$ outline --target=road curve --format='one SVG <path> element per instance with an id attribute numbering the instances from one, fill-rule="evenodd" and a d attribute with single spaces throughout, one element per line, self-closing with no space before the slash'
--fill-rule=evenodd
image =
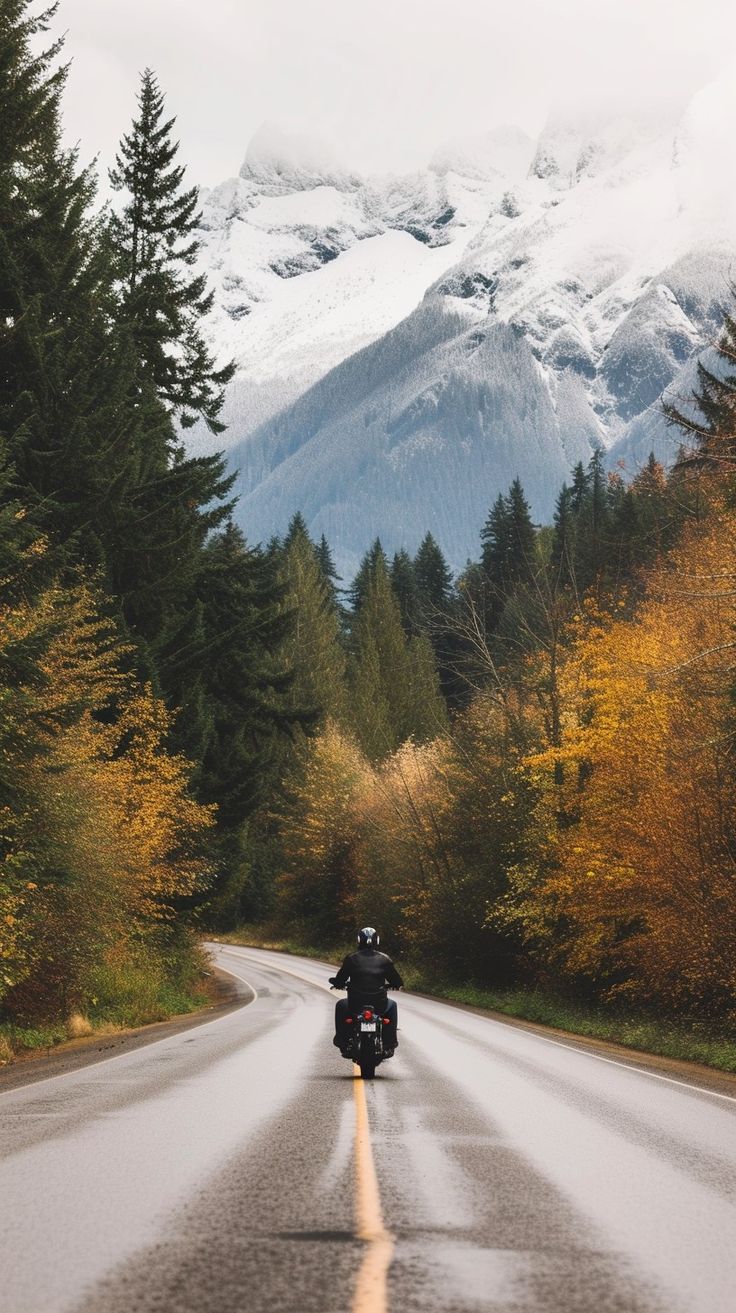
<path id="1" fill-rule="evenodd" d="M 256 994 L 248 1007 L 91 1066 L 0 1093 L 0 1304 L 1 1313 L 401 1313 L 497 1313 L 730 1313 L 736 1304 L 736 1103 L 727 1089 L 702 1088 L 438 1002 L 401 996 L 399 1053 L 365 1086 L 331 1046 L 332 1000 L 326 990 L 326 964 L 255 950 L 216 945 L 214 960 Z"/>

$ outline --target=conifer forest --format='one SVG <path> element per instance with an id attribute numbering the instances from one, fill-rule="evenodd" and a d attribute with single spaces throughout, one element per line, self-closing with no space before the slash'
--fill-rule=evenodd
<path id="1" fill-rule="evenodd" d="M 23 0 L 1 0 L 0 50 L 0 1038 L 66 1024 L 73 1015 L 136 1024 L 197 1006 L 202 972 L 201 938 L 246 924 L 327 952 L 352 941 L 356 925 L 378 923 L 392 954 L 411 964 L 431 962 L 439 980 L 489 987 L 522 984 L 609 1007 L 728 1022 L 736 1013 L 736 315 L 725 319 L 712 370 L 701 363 L 696 398 L 669 408 L 673 464 L 609 469 L 602 451 L 570 471 L 551 524 L 535 524 L 519 479 L 489 507 L 475 557 L 454 577 L 430 525 L 418 552 L 384 553 L 379 526 L 354 579 L 338 578 L 328 541 L 314 539 L 299 513 L 268 543 L 249 542 L 233 521 L 233 479 L 220 455 L 190 455 L 186 431 L 204 424 L 216 442 L 233 365 L 214 359 L 204 331 L 212 294 L 196 270 L 198 201 L 176 143 L 175 112 L 153 72 L 144 71 L 102 203 L 96 169 L 62 144 L 65 52 L 47 36 L 52 16 Z"/>

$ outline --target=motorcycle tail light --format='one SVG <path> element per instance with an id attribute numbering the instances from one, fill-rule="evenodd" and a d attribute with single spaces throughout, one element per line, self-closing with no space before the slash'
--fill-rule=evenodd
<path id="1" fill-rule="evenodd" d="M 363 1012 L 363 1020 L 370 1021 L 373 1017 L 373 1013 L 371 1009 L 366 1008 Z"/>
<path id="2" fill-rule="evenodd" d="M 349 1016 L 349 1017 L 346 1018 L 346 1024 L 350 1024 L 353 1022 L 353 1018 Z"/>
<path id="3" fill-rule="evenodd" d="M 384 1024 L 390 1024 L 390 1018 L 388 1017 L 383 1017 L 383 1020 L 382 1018 Z"/>

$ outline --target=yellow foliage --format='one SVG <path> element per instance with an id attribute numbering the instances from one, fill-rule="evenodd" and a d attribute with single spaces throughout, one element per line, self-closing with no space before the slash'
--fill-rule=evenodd
<path id="1" fill-rule="evenodd" d="M 213 809 L 199 806 L 188 793 L 189 763 L 165 751 L 170 715 L 149 688 L 140 689 L 120 667 L 125 653 L 113 625 L 99 614 L 93 594 L 84 587 L 71 592 L 54 587 L 30 602 L 0 609 L 0 706 L 5 708 L 1 739 L 2 773 L 13 796 L 0 814 L 0 995 L 11 988 L 15 1004 L 26 1011 L 74 1007 L 81 999 L 86 975 L 113 945 L 124 945 L 171 916 L 172 902 L 206 885 L 209 872 L 202 855 L 202 838 L 214 822 Z"/>
<path id="2" fill-rule="evenodd" d="M 289 784 L 287 801 L 280 818 L 281 844 L 283 867 L 279 882 L 279 897 L 283 913 L 293 922 L 311 922 L 319 935 L 337 934 L 339 925 L 348 921 L 354 901 L 355 885 L 354 849 L 360 824 L 356 803 L 370 775 L 370 768 L 357 747 L 332 721 L 328 721 L 322 733 L 312 741 L 302 745 L 301 756 Z"/>
<path id="3" fill-rule="evenodd" d="M 528 758 L 528 769 L 548 775 L 548 809 L 564 821 L 555 839 L 556 872 L 540 884 L 522 870 L 517 878 L 516 916 L 553 957 L 556 944 L 565 970 L 607 980 L 610 992 L 673 1004 L 732 1005 L 736 992 L 736 802 L 732 697 L 736 643 L 736 515 L 724 510 L 687 535 L 681 547 L 649 579 L 648 596 L 633 619 L 583 623 L 562 670 L 563 729 L 561 747 Z M 548 770 L 557 765 L 557 786 Z"/>

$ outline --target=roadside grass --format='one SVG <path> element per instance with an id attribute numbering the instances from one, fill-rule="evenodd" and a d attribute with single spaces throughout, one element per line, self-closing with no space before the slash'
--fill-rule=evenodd
<path id="1" fill-rule="evenodd" d="M 254 947 L 292 954 L 319 960 L 339 963 L 347 953 L 353 951 L 355 943 L 344 943 L 340 945 L 315 945 L 304 941 L 297 937 L 287 937 L 271 927 L 252 924 L 244 924 L 229 932 L 214 932 L 208 937 L 210 941 L 246 947 Z"/>
<path id="2" fill-rule="evenodd" d="M 725 1072 L 736 1073 L 736 1029 L 723 1023 L 632 1014 L 577 1003 L 530 987 L 490 990 L 470 983 L 458 984 L 431 978 L 418 967 L 402 965 L 401 970 L 408 989 L 452 1002 L 463 1004 L 593 1040 L 601 1040 L 637 1051 L 681 1061 L 703 1064 Z M 244 925 L 229 933 L 215 936 L 220 942 L 270 949 L 328 961 L 339 961 L 349 949 L 344 946 L 307 945 L 295 938 L 284 938 L 269 927 Z"/>
<path id="3" fill-rule="evenodd" d="M 207 972 L 206 955 L 197 947 L 193 952 L 190 945 L 187 952 L 174 952 L 162 958 L 158 954 L 146 953 L 132 960 L 98 966 L 90 975 L 84 1006 L 76 1009 L 65 1019 L 31 1022 L 0 1021 L 0 1066 L 37 1053 L 46 1052 L 70 1040 L 113 1034 L 197 1011 L 213 1000 L 212 982 Z"/>
<path id="4" fill-rule="evenodd" d="M 404 973 L 409 988 L 446 1000 L 465 1004 L 590 1039 L 607 1041 L 634 1050 L 677 1060 L 702 1064 L 727 1072 L 736 1072 L 736 1037 L 732 1028 L 712 1022 L 629 1014 L 580 1005 L 530 988 L 518 988 L 506 990 L 487 990 L 470 984 L 460 985 L 428 980 L 420 971 L 411 969 Z"/>

